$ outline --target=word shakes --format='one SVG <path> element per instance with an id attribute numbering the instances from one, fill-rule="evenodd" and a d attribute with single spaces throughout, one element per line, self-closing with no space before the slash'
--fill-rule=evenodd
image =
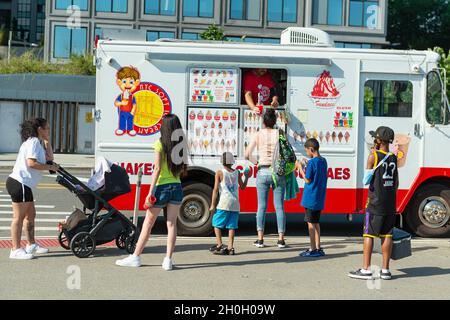
<path id="1" fill-rule="evenodd" d="M 139 171 L 141 167 L 143 171 L 143 175 L 152 175 L 154 170 L 154 164 L 150 163 L 120 163 L 119 165 L 124 168 L 129 175 L 137 175 Z"/>

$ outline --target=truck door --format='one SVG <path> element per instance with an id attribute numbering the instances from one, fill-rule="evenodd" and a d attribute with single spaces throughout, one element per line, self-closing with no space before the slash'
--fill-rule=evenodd
<path id="1" fill-rule="evenodd" d="M 360 192 L 360 206 L 364 208 L 367 198 L 367 187 L 363 186 L 362 179 L 370 150 L 373 145 L 374 139 L 370 136 L 369 131 L 374 131 L 380 126 L 389 126 L 395 131 L 395 139 L 390 148 L 398 157 L 399 187 L 397 195 L 397 208 L 401 205 L 408 191 L 412 187 L 420 169 L 423 165 L 423 153 L 424 137 L 416 128 L 423 125 L 423 107 L 421 103 L 421 75 L 406 75 L 362 73 L 360 83 L 360 103 L 358 155 L 358 188 Z"/>

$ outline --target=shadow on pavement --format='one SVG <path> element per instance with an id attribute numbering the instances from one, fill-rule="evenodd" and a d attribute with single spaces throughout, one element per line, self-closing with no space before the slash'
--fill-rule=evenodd
<path id="1" fill-rule="evenodd" d="M 405 273 L 402 275 L 395 276 L 396 279 L 404 278 L 417 277 L 427 277 L 431 276 L 448 275 L 450 274 L 450 269 L 445 269 L 438 267 L 417 267 L 413 268 L 410 268 L 398 269 L 398 271 Z"/>

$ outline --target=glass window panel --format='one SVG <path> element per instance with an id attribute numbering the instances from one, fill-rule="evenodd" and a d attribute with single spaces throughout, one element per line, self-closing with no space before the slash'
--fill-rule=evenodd
<path id="1" fill-rule="evenodd" d="M 363 3 L 360 1 L 350 1 L 349 26 L 363 26 Z"/>
<path id="2" fill-rule="evenodd" d="M 112 8 L 112 0 L 97 0 L 96 3 L 96 11 L 99 12 L 111 12 Z"/>
<path id="3" fill-rule="evenodd" d="M 54 52 L 53 54 L 55 58 L 69 58 L 70 54 L 71 47 L 70 40 L 70 29 L 67 28 L 62 26 L 55 26 L 54 31 L 54 40 L 53 38 L 54 44 Z"/>
<path id="4" fill-rule="evenodd" d="M 244 40 L 244 42 L 253 43 L 261 43 L 262 41 L 262 39 L 261 38 L 253 37 L 246 37 Z"/>
<path id="5" fill-rule="evenodd" d="M 280 39 L 274 38 L 263 38 L 262 41 L 262 43 L 279 44 L 280 44 Z"/>
<path id="6" fill-rule="evenodd" d="M 387 117 L 412 117 L 413 89 L 412 83 L 408 81 L 374 80 L 370 80 L 365 83 L 364 104 L 364 116 Z"/>
<path id="7" fill-rule="evenodd" d="M 171 16 L 175 15 L 175 11 L 176 5 L 175 0 L 161 0 L 160 3 L 160 14 L 163 15 Z"/>
<path id="8" fill-rule="evenodd" d="M 65 10 L 70 6 L 72 5 L 72 1 L 70 0 L 56 0 L 56 9 L 61 10 Z"/>
<path id="9" fill-rule="evenodd" d="M 147 34 L 147 41 L 156 41 L 159 37 L 159 33 L 154 31 L 148 31 Z"/>
<path id="10" fill-rule="evenodd" d="M 113 4 L 112 9 L 113 12 L 122 13 L 127 13 L 128 9 L 128 0 L 113 0 Z"/>
<path id="11" fill-rule="evenodd" d="M 370 25 L 371 28 L 377 28 L 378 22 L 378 1 L 365 1 L 364 6 L 364 26 L 367 27 Z"/>
<path id="12" fill-rule="evenodd" d="M 71 54 L 73 54 L 84 55 L 86 50 L 87 30 L 86 28 L 80 28 L 78 29 L 72 29 L 72 49 Z"/>
<path id="13" fill-rule="evenodd" d="M 230 5 L 230 17 L 231 19 L 242 20 L 244 19 L 244 0 L 231 0 Z"/>
<path id="14" fill-rule="evenodd" d="M 226 37 L 227 42 L 228 41 L 237 42 L 242 42 L 242 38 L 241 37 L 233 36 L 230 36 Z"/>
<path id="15" fill-rule="evenodd" d="M 326 24 L 327 12 L 327 0 L 314 0 L 313 5 L 313 23 L 316 24 Z"/>
<path id="16" fill-rule="evenodd" d="M 344 43 L 342 42 L 335 42 L 335 47 L 338 48 L 344 48 Z"/>
<path id="17" fill-rule="evenodd" d="M 268 0 L 268 21 L 273 22 L 281 22 L 282 20 L 282 7 L 280 4 L 282 3 L 278 0 Z"/>
<path id="18" fill-rule="evenodd" d="M 72 3 L 80 8 L 80 10 L 85 11 L 88 9 L 88 0 L 73 0 Z"/>
<path id="19" fill-rule="evenodd" d="M 296 22 L 297 20 L 297 0 L 284 0 L 283 3 L 283 22 Z"/>
<path id="20" fill-rule="evenodd" d="M 202 17 L 213 17 L 214 15 L 214 4 L 213 0 L 199 0 L 199 16 Z"/>
<path id="21" fill-rule="evenodd" d="M 199 6 L 198 0 L 184 0 L 183 3 L 183 16 L 194 17 L 198 16 Z"/>
<path id="22" fill-rule="evenodd" d="M 175 37 L 175 33 L 173 32 L 160 32 L 159 34 L 159 38 L 167 38 L 174 39 Z"/>
<path id="23" fill-rule="evenodd" d="M 148 14 L 159 15 L 159 5 L 160 1 L 158 0 L 145 0 L 144 11 L 145 14 Z"/>
<path id="24" fill-rule="evenodd" d="M 361 44 L 355 43 L 345 43 L 345 48 L 356 48 L 360 49 L 361 48 Z"/>
<path id="25" fill-rule="evenodd" d="M 343 4 L 342 0 L 328 0 L 328 24 L 331 25 L 342 25 L 343 5 Z"/>
<path id="26" fill-rule="evenodd" d="M 191 33 L 183 32 L 182 35 L 182 39 L 189 40 L 198 40 L 199 38 L 199 34 L 195 33 Z"/>
<path id="27" fill-rule="evenodd" d="M 261 1 L 259 0 L 247 0 L 247 9 L 246 7 L 247 15 L 247 19 L 250 20 L 256 20 L 256 21 L 260 20 L 260 15 Z"/>

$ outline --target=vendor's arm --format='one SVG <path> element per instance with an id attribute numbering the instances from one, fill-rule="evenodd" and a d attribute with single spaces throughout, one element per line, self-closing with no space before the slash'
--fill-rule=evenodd
<path id="1" fill-rule="evenodd" d="M 279 100 L 278 96 L 273 96 L 271 104 L 272 107 L 275 108 L 279 107 Z"/>
<path id="2" fill-rule="evenodd" d="M 246 103 L 249 107 L 252 110 L 259 113 L 259 110 L 255 104 L 253 100 L 252 93 L 251 91 L 245 91 L 245 99 Z"/>

